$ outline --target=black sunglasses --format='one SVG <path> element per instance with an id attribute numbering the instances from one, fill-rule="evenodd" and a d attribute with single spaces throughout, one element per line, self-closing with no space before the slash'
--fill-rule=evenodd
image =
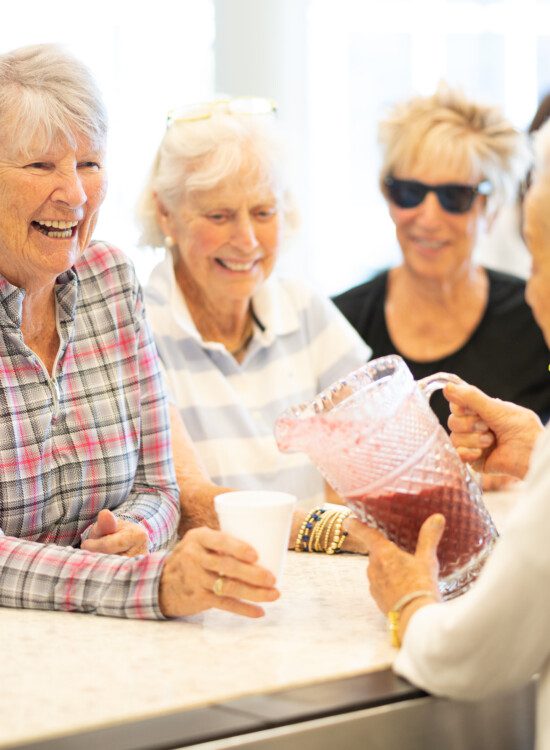
<path id="1" fill-rule="evenodd" d="M 461 214 L 469 211 L 477 195 L 487 195 L 491 193 L 492 187 L 489 181 L 485 180 L 474 186 L 454 183 L 435 185 L 429 185 L 415 180 L 403 180 L 388 176 L 384 181 L 391 201 L 401 208 L 415 208 L 423 202 L 428 192 L 434 192 L 442 208 L 448 212 L 456 214 Z"/>

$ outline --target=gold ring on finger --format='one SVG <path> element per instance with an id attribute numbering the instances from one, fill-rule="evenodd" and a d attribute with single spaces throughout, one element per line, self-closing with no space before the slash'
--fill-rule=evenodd
<path id="1" fill-rule="evenodd" d="M 223 594 L 223 588 L 224 580 L 223 576 L 219 576 L 214 583 L 213 588 L 213 593 L 217 596 L 222 596 Z"/>

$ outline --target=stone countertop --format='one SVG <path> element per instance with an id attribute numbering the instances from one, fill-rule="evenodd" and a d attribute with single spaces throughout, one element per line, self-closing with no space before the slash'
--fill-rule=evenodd
<path id="1" fill-rule="evenodd" d="M 255 694 L 269 692 L 387 669 L 396 653 L 389 645 L 385 620 L 369 596 L 366 576 L 367 558 L 353 555 L 327 556 L 289 552 L 278 602 L 268 605 L 265 618 L 249 620 L 216 610 L 186 619 L 159 622 L 126 620 L 79 614 L 0 608 L 0 640 L 3 652 L 0 703 L 0 749 L 35 740 L 64 735 L 223 702 Z M 512 494 L 493 493 L 486 502 L 499 528 L 512 500 Z"/>
<path id="2" fill-rule="evenodd" d="M 388 642 L 385 620 L 369 597 L 365 574 L 367 559 L 351 555 L 329 556 L 289 553 L 279 601 L 268 606 L 265 618 L 250 621 L 222 611 L 212 611 L 184 620 L 158 622 L 125 620 L 80 614 L 0 608 L 0 638 L 2 645 L 2 690 L 0 694 L 0 748 L 18 743 L 210 704 L 253 694 L 384 669 L 390 665 L 395 653 Z"/>

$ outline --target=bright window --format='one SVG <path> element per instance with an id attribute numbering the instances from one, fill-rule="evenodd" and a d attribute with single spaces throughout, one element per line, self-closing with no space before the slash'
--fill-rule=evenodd
<path id="1" fill-rule="evenodd" d="M 373 3 L 362 0 L 310 0 L 308 12 L 308 116 L 309 128 L 307 228 L 308 245 L 315 250 L 316 263 L 309 263 L 311 279 L 327 293 L 337 292 L 368 278 L 379 269 L 399 261 L 400 256 L 386 206 L 378 191 L 379 156 L 375 128 L 389 105 L 417 93 L 430 94 L 442 78 L 462 88 L 467 95 L 500 105 L 518 128 L 526 128 L 536 109 L 539 98 L 550 89 L 550 35 L 541 35 L 541 30 L 550 30 L 550 2 L 538 0 L 471 2 L 460 0 L 389 0 Z"/>
<path id="2" fill-rule="evenodd" d="M 165 126 L 167 112 L 180 104 L 208 98 L 213 90 L 213 68 L 214 13 L 212 0 L 157 0 L 153 3 L 127 0 L 99 0 L 85 4 L 64 0 L 48 3 L 27 0 L 10 4 L 9 13 L 4 13 L 0 29 L 0 51 L 7 51 L 23 45 L 48 42 L 60 43 L 86 63 L 92 71 L 104 96 L 110 119 L 108 150 L 109 188 L 94 237 L 111 241 L 132 256 L 141 278 L 145 280 L 155 258 L 144 251 L 135 252 L 137 229 L 134 222 L 135 204 Z"/>

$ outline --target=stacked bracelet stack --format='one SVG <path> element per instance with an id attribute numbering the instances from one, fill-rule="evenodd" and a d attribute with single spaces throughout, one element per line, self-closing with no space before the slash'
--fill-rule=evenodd
<path id="1" fill-rule="evenodd" d="M 335 554 L 341 552 L 345 540 L 348 534 L 343 528 L 343 522 L 351 513 L 350 509 L 336 510 L 329 510 L 325 508 L 316 508 L 311 511 L 302 524 L 296 539 L 294 549 L 298 552 L 324 552 L 328 554 Z"/>

